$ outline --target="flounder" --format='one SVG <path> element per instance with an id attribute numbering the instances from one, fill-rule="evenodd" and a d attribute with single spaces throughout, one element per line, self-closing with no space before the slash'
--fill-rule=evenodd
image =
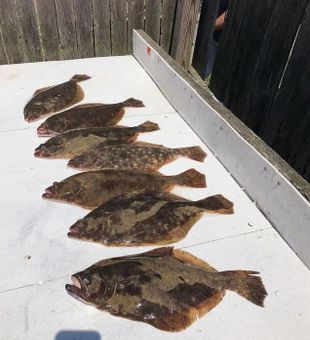
<path id="1" fill-rule="evenodd" d="M 165 176 L 156 172 L 143 172 L 123 170 L 103 170 L 84 172 L 74 175 L 60 182 L 53 182 L 55 183 L 44 191 L 43 198 L 76 204 L 87 209 L 93 209 L 115 197 L 129 193 L 133 194 L 148 191 L 157 191 L 155 192 L 169 191 L 176 185 L 195 187 L 201 188 L 206 187 L 206 183 L 205 176 L 194 169 L 190 169 L 178 175 L 170 176 Z"/>
<path id="2" fill-rule="evenodd" d="M 37 132 L 39 136 L 51 136 L 56 134 L 63 133 L 70 130 L 84 128 L 114 126 L 121 120 L 125 112 L 124 107 L 145 107 L 142 101 L 131 98 L 120 103 L 112 104 L 93 103 L 89 104 L 82 104 L 57 114 L 50 117 L 38 127 Z"/>
<path id="3" fill-rule="evenodd" d="M 198 201 L 192 201 L 178 197 L 169 193 L 144 193 L 136 195 L 127 195 L 113 199 L 94 210 L 82 219 L 79 220 L 69 228 L 68 236 L 73 238 L 97 242 L 109 246 L 129 246 L 152 245 L 162 245 L 177 242 L 184 238 L 188 233 L 191 228 L 200 218 L 204 212 L 210 213 L 229 214 L 233 214 L 233 203 L 221 195 L 214 195 Z"/>
<path id="4" fill-rule="evenodd" d="M 186 252 L 168 247 L 164 247 L 140 254 L 109 259 L 100 261 L 84 270 L 72 275 L 72 283 L 65 286 L 67 292 L 78 299 L 116 316 L 147 323 L 163 331 L 177 332 L 185 329 L 212 309 L 221 302 L 227 290 L 234 292 L 251 302 L 259 306 L 263 306 L 264 300 L 267 295 L 263 282 L 256 271 L 241 270 L 217 271 L 205 262 Z"/>
<path id="5" fill-rule="evenodd" d="M 126 127 L 118 126 L 114 127 L 92 128 L 84 128 L 75 130 L 71 130 L 62 134 L 57 135 L 51 138 L 46 142 L 37 147 L 34 154 L 36 157 L 49 158 L 71 158 L 99 145 L 106 145 L 118 143 L 131 143 L 135 141 L 139 133 L 155 131 L 159 129 L 158 124 L 148 121 L 144 122 L 144 123 L 134 127 Z"/>
<path id="6" fill-rule="evenodd" d="M 33 96 L 30 100 L 26 105 L 24 109 L 24 117 L 27 122 L 32 122 L 45 116 L 62 110 L 79 102 L 84 98 L 84 93 L 82 89 L 77 83 L 91 78 L 86 75 L 78 75 L 73 76 L 69 81 L 56 85 L 36 90 Z"/>
<path id="7" fill-rule="evenodd" d="M 153 145 L 138 142 L 133 144 L 113 145 L 99 145 L 93 149 L 89 149 L 84 153 L 73 158 L 68 162 L 68 166 L 85 170 L 96 169 L 115 169 L 138 170 L 144 171 L 151 170 L 157 170 L 164 165 L 174 160 L 180 156 L 187 157 L 202 162 L 206 158 L 206 153 L 202 150 L 200 146 L 177 148 L 168 148 L 161 145 Z"/>

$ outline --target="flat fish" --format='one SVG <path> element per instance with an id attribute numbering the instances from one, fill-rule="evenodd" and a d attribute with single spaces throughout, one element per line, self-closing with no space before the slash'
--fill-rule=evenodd
<path id="1" fill-rule="evenodd" d="M 148 121 L 144 122 L 144 123 L 134 127 L 120 127 L 122 126 L 115 127 L 93 128 L 84 128 L 75 130 L 71 130 L 62 134 L 57 135 L 51 138 L 46 142 L 37 147 L 34 154 L 36 157 L 47 158 L 71 158 L 99 145 L 105 145 L 123 143 L 131 143 L 135 141 L 139 133 L 155 131 L 159 129 L 158 124 Z"/>
<path id="2" fill-rule="evenodd" d="M 217 271 L 205 262 L 186 252 L 168 247 L 163 247 L 145 253 L 102 260 L 84 270 L 72 275 L 72 284 L 66 284 L 65 289 L 72 296 L 85 303 L 90 304 L 113 315 L 136 321 L 144 322 L 163 331 L 178 332 L 185 329 L 219 304 L 225 296 L 226 290 L 234 292 L 256 305 L 263 307 L 264 302 L 267 292 L 261 279 L 256 271 L 240 270 Z"/>
<path id="3" fill-rule="evenodd" d="M 99 145 L 93 149 L 89 149 L 84 153 L 73 158 L 68 162 L 68 166 L 85 170 L 96 169 L 115 169 L 138 170 L 144 171 L 153 170 L 157 170 L 164 165 L 173 161 L 180 156 L 187 157 L 191 159 L 203 162 L 207 154 L 202 150 L 200 146 L 177 148 L 168 148 L 161 145 L 152 145 L 150 146 L 146 143 L 136 143 L 134 144 L 112 145 Z"/>
<path id="4" fill-rule="evenodd" d="M 50 136 L 65 132 L 70 130 L 82 128 L 103 127 L 116 125 L 121 120 L 125 113 L 125 107 L 145 107 L 142 101 L 131 98 L 120 103 L 112 104 L 92 103 L 79 105 L 50 117 L 38 127 L 37 132 L 39 136 Z"/>
<path id="5" fill-rule="evenodd" d="M 233 203 L 221 195 L 214 195 L 198 201 L 192 201 L 178 197 L 169 193 L 142 193 L 142 194 L 117 197 L 111 200 L 94 210 L 71 226 L 68 233 L 68 237 L 100 243 L 109 246 L 130 246 L 153 245 L 161 245 L 173 243 L 181 240 L 187 235 L 191 228 L 200 218 L 205 213 L 233 214 Z"/>
<path id="6" fill-rule="evenodd" d="M 129 193 L 133 194 L 148 191 L 169 191 L 176 185 L 195 187 L 206 187 L 206 183 L 205 176 L 194 169 L 190 169 L 178 175 L 170 176 L 165 176 L 159 173 L 153 172 L 144 172 L 121 170 L 103 170 L 84 172 L 74 175 L 60 182 L 56 182 L 51 186 L 47 188 L 42 196 L 43 198 L 76 204 L 87 209 L 93 209 L 115 197 Z"/>
<path id="7" fill-rule="evenodd" d="M 41 118 L 47 115 L 60 111 L 81 101 L 84 97 L 84 93 L 82 89 L 77 83 L 91 78 L 86 75 L 78 75 L 73 76 L 69 81 L 53 86 L 48 87 L 40 89 L 38 89 L 30 100 L 26 105 L 24 109 L 24 117 L 27 122 L 32 122 Z"/>

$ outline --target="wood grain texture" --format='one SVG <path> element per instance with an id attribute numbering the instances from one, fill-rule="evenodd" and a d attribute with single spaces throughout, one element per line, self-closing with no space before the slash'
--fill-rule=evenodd
<path id="1" fill-rule="evenodd" d="M 95 56 L 111 56 L 111 27 L 110 4 L 110 0 L 93 0 L 94 29 L 94 34 Z"/>
<path id="2" fill-rule="evenodd" d="M 38 17 L 39 31 L 41 38 L 44 60 L 60 60 L 60 47 L 58 31 L 56 11 L 55 4 L 54 0 L 34 0 L 34 5 L 35 5 Z"/>
<path id="3" fill-rule="evenodd" d="M 177 5 L 177 9 L 171 51 L 172 56 L 184 69 L 188 70 L 191 58 L 193 43 L 197 25 L 197 20 L 199 8 L 200 0 L 179 0 Z"/>
<path id="4" fill-rule="evenodd" d="M 36 11 L 32 0 L 24 1 L 15 1 L 15 12 L 18 17 L 19 26 L 22 37 L 21 45 L 18 47 L 23 49 L 24 58 L 23 62 L 31 62 L 40 61 L 44 60 L 42 50 L 39 33 Z"/>
<path id="5" fill-rule="evenodd" d="M 129 55 L 131 52 L 132 54 L 132 30 L 135 29 L 143 29 L 144 27 L 144 0 L 128 0 L 128 34 L 127 36 L 128 46 L 127 46 Z"/>
<path id="6" fill-rule="evenodd" d="M 87 58 L 95 56 L 94 41 L 94 31 L 93 8 L 93 4 L 91 0 L 74 0 L 73 5 L 74 3 L 75 20 L 76 24 L 75 29 L 76 27 L 76 31 L 78 54 L 79 58 Z"/>
<path id="7" fill-rule="evenodd" d="M 240 1 L 230 1 L 227 15 L 219 44 L 216 58 L 212 73 L 210 84 L 210 88 L 221 102 L 224 102 L 225 97 L 230 80 L 237 57 L 242 53 L 242 48 L 245 42 L 239 38 L 243 36 L 242 35 L 246 13 L 250 13 L 252 4 L 250 2 Z M 230 54 L 226 52 L 230 50 Z"/>
<path id="8" fill-rule="evenodd" d="M 310 182 L 310 178 L 307 165 L 310 160 L 310 108 L 309 104 L 310 92 L 310 5 L 308 5 L 306 14 L 301 24 L 286 70 L 284 77 L 271 110 L 265 122 L 262 136 L 265 141 L 270 145 L 299 172 Z"/>
<path id="9" fill-rule="evenodd" d="M 7 54 L 6 56 L 5 46 L 3 41 L 3 37 L 1 28 L 1 24 L 0 27 L 0 64 L 6 64 L 8 63 Z"/>
<path id="10" fill-rule="evenodd" d="M 127 9 L 126 2 L 122 0 L 114 0 L 110 2 L 111 10 L 111 35 L 112 55 L 122 55 L 127 54 Z"/>
<path id="11" fill-rule="evenodd" d="M 5 47 L 8 59 L 8 63 L 19 63 L 23 62 L 27 60 L 27 56 L 23 47 L 23 38 L 22 34 L 20 30 L 19 22 L 16 18 L 16 13 L 15 2 L 10 0 L 0 0 L 0 13 L 5 13 L 5 15 L 0 15 L 0 22 L 3 40 Z"/>
<path id="12" fill-rule="evenodd" d="M 169 53 L 171 47 L 171 43 L 175 14 L 176 4 L 176 0 L 163 0 L 162 7 L 162 12 L 161 31 L 160 44 L 163 49 L 167 52 Z"/>
<path id="13" fill-rule="evenodd" d="M 161 11 L 161 1 L 159 0 L 145 0 L 145 31 L 155 42 L 159 43 L 160 39 L 160 25 L 161 17 L 160 19 Z"/>
<path id="14" fill-rule="evenodd" d="M 192 64 L 202 79 L 204 78 L 207 67 L 208 55 L 208 51 L 210 42 L 213 37 L 215 22 L 217 14 L 219 7 L 219 0 L 211 0 L 207 1 L 203 1 L 201 11 L 195 45 Z"/>
<path id="15" fill-rule="evenodd" d="M 75 23 L 75 17 L 74 13 L 73 0 L 65 0 L 67 1 L 59 0 L 55 0 L 57 17 L 59 38 L 60 42 L 60 53 L 61 59 L 74 59 L 78 58 L 77 41 Z"/>
<path id="16" fill-rule="evenodd" d="M 239 117 L 244 117 L 249 111 L 247 96 L 248 91 L 255 79 L 253 76 L 254 71 L 257 67 L 258 57 L 263 44 L 270 32 L 267 31 L 276 2 L 273 0 L 266 0 L 264 3 L 250 0 L 247 4 L 246 12 L 244 16 L 242 24 L 235 47 L 234 56 L 231 66 L 230 78 L 226 82 L 226 91 L 224 101 L 225 105 L 235 113 Z"/>
<path id="17" fill-rule="evenodd" d="M 275 5 L 271 15 L 265 38 L 262 43 L 258 56 L 257 62 L 252 74 L 252 81 L 247 91 L 246 101 L 240 103 L 240 113 L 242 108 L 247 111 L 243 113 L 244 120 L 254 132 L 261 133 L 264 120 L 268 114 L 273 103 L 292 45 L 302 17 L 303 17 L 306 5 L 309 0 L 291 0 L 285 2 L 278 0 Z M 238 105 L 236 101 L 235 108 Z"/>

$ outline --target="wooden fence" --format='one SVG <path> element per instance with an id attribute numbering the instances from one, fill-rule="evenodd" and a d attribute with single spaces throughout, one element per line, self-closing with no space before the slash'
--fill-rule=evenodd
<path id="1" fill-rule="evenodd" d="M 211 89 L 219 100 L 263 139 L 306 179 L 310 182 L 310 26 L 310 0 L 230 0 L 227 18 L 222 35 L 213 71 L 210 85 Z M 200 39 L 200 45 L 196 46 L 193 63 L 200 75 L 205 67 L 208 42 L 213 32 L 210 28 L 214 26 L 219 0 L 205 0 L 202 7 L 202 11 L 197 40 Z M 209 38 L 204 40 L 199 35 L 202 26 L 209 29 Z M 202 52 L 206 53 L 201 57 Z"/>
<path id="2" fill-rule="evenodd" d="M 84 58 L 99 56 L 121 55 L 130 54 L 132 50 L 131 42 L 132 28 L 144 29 L 149 36 L 158 43 L 182 65 L 187 68 L 189 64 L 196 27 L 199 8 L 201 0 L 0 0 L 0 64 L 4 64 L 53 60 Z"/>

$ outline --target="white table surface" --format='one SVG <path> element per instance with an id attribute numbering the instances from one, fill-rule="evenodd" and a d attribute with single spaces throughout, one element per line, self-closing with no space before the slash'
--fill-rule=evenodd
<path id="1" fill-rule="evenodd" d="M 1 271 L 0 280 L 0 339 L 36 340 L 48 339 L 79 339 L 95 340 L 104 339 L 155 339 L 159 337 L 166 339 L 309 339 L 310 329 L 310 272 L 273 228 L 220 163 L 172 107 L 136 60 L 130 56 L 0 66 L 0 96 L 2 107 L 0 114 L 0 181 L 1 185 L 0 198 L 1 235 L 0 244 Z M 120 124 L 131 126 L 150 120 L 159 123 L 161 130 L 140 135 L 139 140 L 175 147 L 200 145 L 208 154 L 204 164 L 183 158 L 160 168 L 163 174 L 176 174 L 193 167 L 206 174 L 208 187 L 204 189 L 177 187 L 173 192 L 195 200 L 220 192 L 235 203 L 235 215 L 205 215 L 191 230 L 185 239 L 175 244 L 176 248 L 183 248 L 206 261 L 219 270 L 236 269 L 248 269 L 260 271 L 268 293 L 264 308 L 259 308 L 233 293 L 228 292 L 222 302 L 212 311 L 183 332 L 172 334 L 162 332 L 148 325 L 111 316 L 92 307 L 85 305 L 69 296 L 64 289 L 65 283 L 70 283 L 70 275 L 104 258 L 146 251 L 152 247 L 109 248 L 96 244 L 73 240 L 66 237 L 68 227 L 89 212 L 78 207 L 40 199 L 46 187 L 77 172 L 73 169 L 67 168 L 65 160 L 46 160 L 34 158 L 33 151 L 44 139 L 36 136 L 36 128 L 42 121 L 30 124 L 23 121 L 23 107 L 35 89 L 65 81 L 77 73 L 85 73 L 93 77 L 89 81 L 81 82 L 85 95 L 83 102 L 95 102 L 114 103 L 133 97 L 144 101 L 146 108 L 129 108 Z"/>

